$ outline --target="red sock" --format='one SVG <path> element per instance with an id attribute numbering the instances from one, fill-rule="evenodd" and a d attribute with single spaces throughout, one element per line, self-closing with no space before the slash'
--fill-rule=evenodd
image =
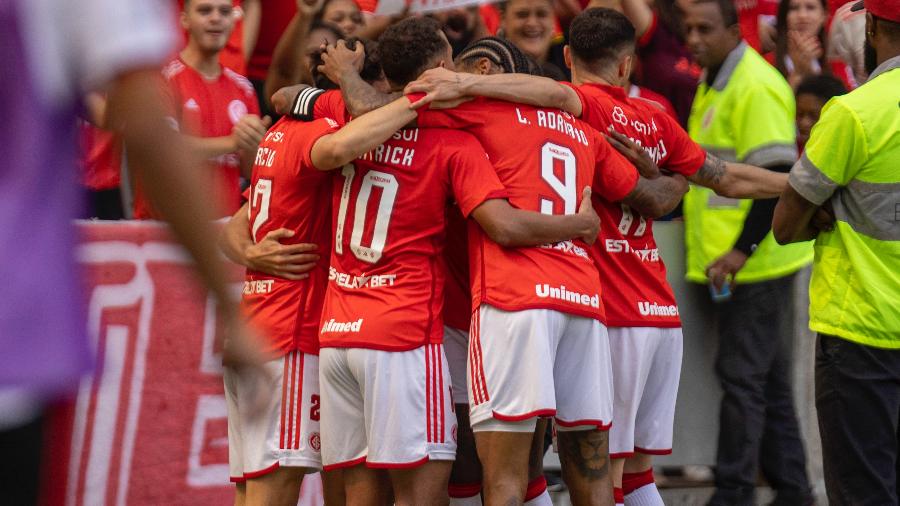
<path id="1" fill-rule="evenodd" d="M 653 470 L 650 468 L 642 472 L 634 473 L 623 473 L 622 484 L 623 495 L 627 495 L 643 486 L 654 483 Z"/>
<path id="2" fill-rule="evenodd" d="M 540 476 L 528 483 L 528 484 L 524 501 L 526 502 L 536 498 L 545 492 L 547 488 L 547 483 L 544 476 Z"/>
<path id="3" fill-rule="evenodd" d="M 449 498 L 465 498 L 472 497 L 480 493 L 482 488 L 482 482 L 476 482 L 474 483 L 465 483 L 461 484 L 453 483 L 449 484 L 448 489 Z"/>
<path id="4" fill-rule="evenodd" d="M 624 502 L 624 494 L 623 489 L 618 487 L 614 487 L 613 491 L 614 493 L 614 502 L 617 504 L 623 504 Z"/>

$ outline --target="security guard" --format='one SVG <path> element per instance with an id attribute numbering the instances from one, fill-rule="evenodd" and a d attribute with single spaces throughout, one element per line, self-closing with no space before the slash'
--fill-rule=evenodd
<path id="1" fill-rule="evenodd" d="M 828 499 L 832 505 L 898 504 L 898 417 L 900 413 L 900 0 L 866 0 L 866 63 L 869 81 L 851 93 L 829 100 L 813 130 L 804 155 L 790 171 L 790 185 L 778 203 L 773 226 L 776 238 L 782 243 L 815 239 L 815 258 L 810 289 L 810 328 L 818 333 L 816 356 L 816 398 Z M 821 230 L 810 223 L 819 208 L 833 212 L 834 224 Z M 852 10 L 863 8 L 861 1 Z"/>
<path id="2" fill-rule="evenodd" d="M 709 284 L 718 296 L 727 291 L 728 300 L 715 305 L 719 342 L 716 370 L 723 390 L 716 467 L 716 491 L 709 504 L 735 506 L 755 504 L 756 473 L 760 467 L 777 494 L 776 504 L 809 504 L 812 498 L 806 471 L 804 451 L 794 408 L 790 377 L 789 337 L 793 319 L 792 300 L 794 273 L 812 261 L 811 244 L 778 246 L 770 233 L 775 200 L 737 200 L 720 197 L 707 189 L 693 186 L 684 201 L 688 281 Z M 686 44 L 704 70 L 687 125 L 692 138 L 717 157 L 787 173 L 797 158 L 794 117 L 795 105 L 792 90 L 780 73 L 742 40 L 732 0 L 696 0 L 685 7 Z"/>

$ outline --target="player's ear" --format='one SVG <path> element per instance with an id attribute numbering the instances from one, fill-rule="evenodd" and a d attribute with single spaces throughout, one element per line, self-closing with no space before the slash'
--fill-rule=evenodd
<path id="1" fill-rule="evenodd" d="M 187 5 L 186 7 L 180 14 L 180 22 L 182 29 L 187 30 L 188 30 L 189 27 L 187 9 Z"/>
<path id="2" fill-rule="evenodd" d="M 621 82 L 623 83 L 629 80 L 631 72 L 633 66 L 634 56 L 630 54 L 623 57 L 620 61 L 618 71 L 618 76 Z"/>
<path id="3" fill-rule="evenodd" d="M 567 68 L 571 69 L 572 67 L 572 61 L 570 45 L 566 44 L 563 49 L 564 62 Z"/>
<path id="4" fill-rule="evenodd" d="M 476 66 L 476 70 L 478 74 L 483 75 L 490 75 L 492 67 L 492 63 L 489 59 L 485 57 L 481 57 L 477 62 Z"/>

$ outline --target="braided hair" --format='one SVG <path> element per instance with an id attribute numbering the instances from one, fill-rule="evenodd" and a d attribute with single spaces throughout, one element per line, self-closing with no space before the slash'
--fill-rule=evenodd
<path id="1" fill-rule="evenodd" d="M 533 66 L 529 64 L 529 59 L 520 49 L 507 39 L 494 36 L 490 36 L 474 41 L 459 53 L 457 60 L 470 64 L 477 58 L 486 58 L 503 69 L 504 73 L 520 73 L 531 74 Z"/>

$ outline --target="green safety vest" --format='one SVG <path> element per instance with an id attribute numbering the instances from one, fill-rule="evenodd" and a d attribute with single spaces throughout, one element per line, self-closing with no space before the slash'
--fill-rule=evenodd
<path id="1" fill-rule="evenodd" d="M 759 166 L 784 165 L 793 164 L 797 158 L 795 135 L 795 104 L 792 90 L 783 77 L 754 50 L 743 42 L 727 56 L 711 87 L 705 81 L 699 85 L 688 122 L 688 131 L 692 139 L 716 156 L 727 161 L 737 161 Z M 685 235 L 687 280 L 700 283 L 708 282 L 705 271 L 709 264 L 732 249 L 743 228 L 753 200 L 720 197 L 708 188 L 692 185 L 684 200 Z M 813 257 L 812 245 L 808 243 L 779 246 L 770 231 L 760 243 L 736 276 L 737 283 L 752 283 L 778 278 L 795 272 L 810 262 Z"/>
<path id="2" fill-rule="evenodd" d="M 833 335 L 866 345 L 900 350 L 900 55 L 883 63 L 871 76 L 867 83 L 850 93 L 830 100 L 823 109 L 819 121 L 813 129 L 804 155 L 790 173 L 790 185 L 808 201 L 820 205 L 830 200 L 837 220 L 833 231 L 820 233 L 815 242 L 815 257 L 810 287 L 810 329 Z"/>

